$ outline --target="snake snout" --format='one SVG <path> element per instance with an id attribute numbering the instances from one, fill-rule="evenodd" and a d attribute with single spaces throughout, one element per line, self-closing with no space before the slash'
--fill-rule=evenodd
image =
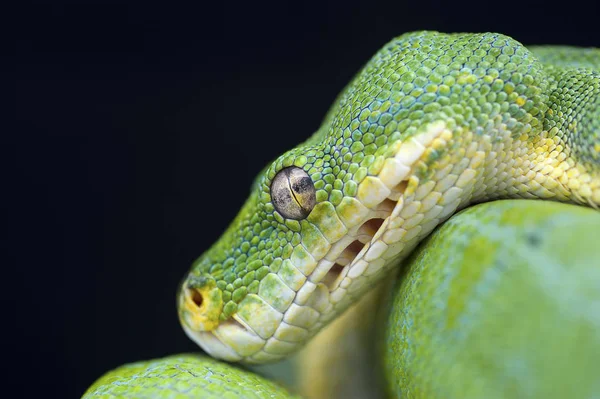
<path id="1" fill-rule="evenodd" d="M 244 320 L 248 318 L 248 313 L 241 317 L 237 312 L 223 319 L 223 293 L 217 286 L 214 278 L 208 275 L 197 275 L 191 272 L 181 284 L 178 301 L 179 318 L 186 335 L 195 342 L 206 352 L 216 358 L 231 361 L 264 362 L 265 355 L 262 350 L 266 343 L 266 339 L 262 337 Z M 259 332 L 263 332 L 260 328 L 274 322 L 266 315 L 260 315 L 260 307 L 253 306 L 249 311 L 255 317 L 251 320 L 257 320 Z"/>
<path id="2" fill-rule="evenodd" d="M 189 275 L 183 282 L 180 291 L 178 301 L 179 315 L 182 324 L 194 331 L 213 331 L 219 324 L 219 317 L 223 308 L 222 293 L 216 286 L 214 279 L 202 276 L 200 277 Z"/>

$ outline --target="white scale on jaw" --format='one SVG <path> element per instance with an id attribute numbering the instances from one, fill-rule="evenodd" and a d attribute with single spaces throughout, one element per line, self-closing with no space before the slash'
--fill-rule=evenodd
<path id="1" fill-rule="evenodd" d="M 461 152 L 459 161 L 440 167 L 429 181 L 420 182 L 412 170 L 428 148 L 444 148 L 452 138 L 452 134 L 443 123 L 438 122 L 406 141 L 396 143 L 395 156 L 387 159 L 377 176 L 366 176 L 358 186 L 355 202 L 359 210 L 351 223 L 342 224 L 344 232 L 340 239 L 330 244 L 326 252 L 316 256 L 305 249 L 309 259 L 302 264 L 286 260 L 277 274 L 271 273 L 264 277 L 272 284 L 278 285 L 277 297 L 278 310 L 270 293 L 248 294 L 256 309 L 248 320 L 244 320 L 238 312 L 211 332 L 194 332 L 184 326 L 187 334 L 211 355 L 225 360 L 258 363 L 279 360 L 295 350 L 379 280 L 439 224 L 459 209 L 467 205 L 471 198 L 486 198 L 489 188 L 498 192 L 498 186 L 492 187 L 484 185 L 481 176 L 487 176 L 490 181 L 512 187 L 514 177 L 500 169 L 507 151 L 511 151 L 513 157 L 525 150 L 521 142 L 515 140 L 510 150 L 503 147 L 511 140 L 508 130 L 498 129 L 497 136 L 503 136 L 492 145 L 491 136 L 483 135 L 472 141 L 471 133 L 464 131 L 462 141 L 470 144 Z M 245 298 L 237 307 L 244 306 Z"/>

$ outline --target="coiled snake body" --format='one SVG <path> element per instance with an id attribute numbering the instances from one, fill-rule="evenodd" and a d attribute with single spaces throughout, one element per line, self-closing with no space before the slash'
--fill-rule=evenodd
<path id="1" fill-rule="evenodd" d="M 600 226 L 596 210 L 538 201 L 499 201 L 470 208 L 447 223 L 408 262 L 404 261 L 418 244 L 449 217 L 469 205 L 501 199 L 545 199 L 597 208 L 600 203 L 600 50 L 565 47 L 526 47 L 502 34 L 446 34 L 416 31 L 396 38 L 379 51 L 338 97 L 319 130 L 307 141 L 280 156 L 257 177 L 248 200 L 223 236 L 193 264 L 178 293 L 179 316 L 186 334 L 216 359 L 253 364 L 278 361 L 293 353 L 371 290 L 382 290 L 381 281 L 406 266 L 398 287 L 393 288 L 389 316 L 379 325 L 385 325 L 383 357 L 391 389 L 400 396 L 444 397 L 543 396 L 575 391 L 548 388 L 558 375 L 546 362 L 552 362 L 559 342 L 578 354 L 567 362 L 580 378 L 578 392 L 592 397 L 600 392 L 587 367 L 600 360 L 600 316 L 596 308 L 600 290 L 599 249 L 586 243 Z M 216 361 L 188 356 L 138 364 L 112 372 L 92 386 L 85 397 L 219 397 L 224 392 L 241 397 L 264 397 L 251 389 L 243 392 L 248 374 Z M 265 394 L 284 394 L 265 380 L 248 384 L 265 386 Z M 574 241 L 567 240 L 560 223 L 579 237 Z M 555 266 L 540 263 L 555 251 Z M 222 383 L 206 383 L 220 373 L 225 376 Z M 566 317 L 576 308 L 581 317 Z M 561 256 L 579 248 L 570 258 Z M 551 346 L 545 352 L 539 341 Z M 563 264 L 573 269 L 565 275 Z"/>

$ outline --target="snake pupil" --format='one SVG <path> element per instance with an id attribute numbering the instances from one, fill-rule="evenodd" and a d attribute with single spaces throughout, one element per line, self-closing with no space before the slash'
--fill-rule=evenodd
<path id="1" fill-rule="evenodd" d="M 283 216 L 289 219 L 300 220 L 306 218 L 316 204 L 316 191 L 312 180 L 305 171 L 297 167 L 288 167 L 277 173 L 271 185 L 271 199 L 276 210 Z"/>
<path id="2" fill-rule="evenodd" d="M 305 177 L 295 181 L 292 185 L 292 190 L 295 192 L 300 193 L 304 193 L 310 190 L 313 185 L 311 180 L 309 177 Z"/>

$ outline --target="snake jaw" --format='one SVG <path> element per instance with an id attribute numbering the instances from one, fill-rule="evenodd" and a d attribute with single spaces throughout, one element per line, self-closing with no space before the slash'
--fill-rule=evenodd
<path id="1" fill-rule="evenodd" d="M 233 349 L 222 343 L 212 332 L 193 330 L 183 323 L 182 324 L 184 331 L 188 337 L 203 349 L 206 353 L 215 358 L 222 359 L 228 361 L 238 361 L 242 359 Z"/>
<path id="2" fill-rule="evenodd" d="M 213 357 L 233 362 L 242 361 L 246 363 L 261 363 L 279 360 L 282 356 L 278 356 L 267 353 L 263 349 L 267 343 L 267 340 L 263 339 L 254 331 L 237 315 L 233 315 L 231 318 L 219 324 L 211 331 L 201 331 L 193 329 L 186 323 L 182 323 L 183 328 L 187 336 L 203 349 L 207 353 Z"/>

